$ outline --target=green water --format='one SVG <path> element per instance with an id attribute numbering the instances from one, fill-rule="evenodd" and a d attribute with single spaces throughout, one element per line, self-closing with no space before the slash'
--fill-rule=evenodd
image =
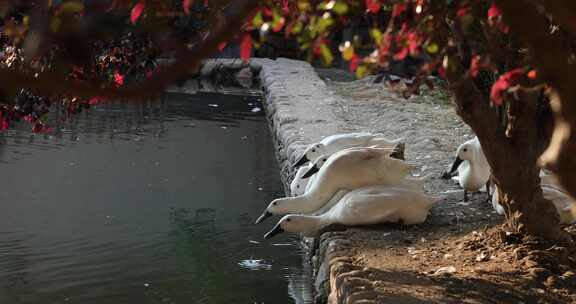
<path id="1" fill-rule="evenodd" d="M 258 98 L 212 95 L 187 96 L 170 94 L 160 102 L 103 104 L 73 118 L 64 120 L 61 115 L 52 115 L 50 124 L 53 128 L 48 134 L 31 134 L 27 124 L 0 135 L 0 274 L 0 304 L 71 303 L 93 304 L 148 303 L 310 303 L 310 281 L 297 240 L 284 236 L 267 243 L 261 236 L 273 225 L 273 221 L 257 226 L 252 223 L 273 197 L 284 196 L 269 131 Z"/>

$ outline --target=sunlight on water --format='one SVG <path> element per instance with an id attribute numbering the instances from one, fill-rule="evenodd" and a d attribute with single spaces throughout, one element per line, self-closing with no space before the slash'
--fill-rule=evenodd
<path id="1" fill-rule="evenodd" d="M 163 101 L 142 103 L 114 103 L 99 105 L 73 119 L 66 119 L 56 114 L 48 121 L 54 130 L 47 134 L 31 134 L 26 124 L 0 135 L 0 183 L 4 186 L 0 198 L 0 303 L 139 303 L 309 303 L 311 299 L 309 269 L 296 240 L 284 236 L 269 242 L 262 240 L 263 234 L 274 224 L 273 220 L 257 226 L 252 223 L 271 199 L 283 194 L 268 127 L 257 98 L 205 95 L 193 96 L 170 94 Z"/>

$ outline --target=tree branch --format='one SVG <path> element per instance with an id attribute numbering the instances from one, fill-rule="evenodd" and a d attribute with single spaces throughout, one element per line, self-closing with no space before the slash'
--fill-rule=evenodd
<path id="1" fill-rule="evenodd" d="M 241 29 L 246 19 L 258 4 L 257 0 L 234 0 L 228 9 L 233 15 L 228 16 L 225 24 L 217 24 L 213 30 L 200 42 L 191 49 L 180 53 L 173 64 L 157 72 L 150 78 L 132 87 L 116 89 L 112 88 L 101 88 L 86 84 L 75 84 L 68 81 L 61 74 L 53 72 L 46 72 L 39 74 L 37 78 L 11 69 L 0 68 L 0 81 L 4 87 L 27 88 L 33 89 L 35 93 L 50 96 L 56 94 L 63 94 L 86 98 L 97 96 L 107 99 L 144 99 L 161 93 L 165 87 L 173 83 L 199 65 L 200 61 L 214 53 L 221 42 L 229 40 Z"/>

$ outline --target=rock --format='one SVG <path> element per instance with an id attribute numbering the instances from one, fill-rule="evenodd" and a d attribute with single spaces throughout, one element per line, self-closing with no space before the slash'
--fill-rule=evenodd
<path id="1" fill-rule="evenodd" d="M 480 262 L 488 260 L 488 256 L 485 252 L 481 252 L 481 253 L 477 255 L 475 259 L 477 261 L 475 262 Z"/>
<path id="2" fill-rule="evenodd" d="M 456 268 L 453 266 L 445 266 L 447 267 L 442 267 L 435 271 L 432 275 L 434 276 L 438 276 L 451 274 L 456 272 Z"/>

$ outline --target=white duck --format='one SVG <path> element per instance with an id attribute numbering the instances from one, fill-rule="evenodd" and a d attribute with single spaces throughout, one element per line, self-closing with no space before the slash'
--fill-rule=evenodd
<path id="1" fill-rule="evenodd" d="M 307 237 L 314 237 L 322 229 L 333 224 L 339 224 L 349 226 L 377 224 L 387 222 L 396 222 L 400 221 L 408 225 L 421 223 L 425 221 L 432 206 L 443 198 L 428 196 L 419 191 L 414 191 L 400 188 L 381 186 L 370 186 L 350 191 L 333 208 L 321 215 L 297 215 L 291 214 L 282 218 L 273 229 L 266 234 L 264 238 L 270 238 L 279 233 L 284 232 L 298 233 Z"/>
<path id="2" fill-rule="evenodd" d="M 477 137 L 464 143 L 458 147 L 455 159 L 448 174 L 451 175 L 458 169 L 458 176 L 455 178 L 464 190 L 464 200 L 467 201 L 467 191 L 479 191 L 488 183 L 491 173 L 491 169 L 486 159 L 479 141 Z"/>
<path id="3" fill-rule="evenodd" d="M 391 150 L 371 148 L 357 148 L 344 150 L 336 153 L 333 157 L 329 158 L 325 165 L 321 168 L 309 189 L 305 194 L 295 197 L 278 198 L 272 201 L 255 223 L 259 223 L 273 214 L 301 213 L 309 214 L 319 209 L 327 203 L 338 190 L 352 190 L 362 187 L 374 185 L 397 185 L 408 182 L 404 179 L 414 166 L 397 159 L 389 158 Z"/>
<path id="4" fill-rule="evenodd" d="M 290 192 L 292 196 L 298 196 L 304 194 L 308 185 L 309 185 L 310 180 L 314 177 L 303 178 L 302 176 L 315 164 L 310 163 L 309 164 L 305 166 L 299 167 L 290 185 Z"/>
<path id="5" fill-rule="evenodd" d="M 319 157 L 316 161 L 308 163 L 306 166 L 303 166 L 298 169 L 293 180 L 290 185 L 291 192 L 292 196 L 298 196 L 306 193 L 309 189 L 315 176 L 314 174 L 324 165 L 333 154 L 331 155 L 323 155 Z M 399 153 L 403 154 L 404 149 L 403 144 L 399 144 L 394 147 L 394 149 L 399 149 L 392 152 L 392 156 L 395 153 Z M 374 148 L 390 149 L 389 144 L 378 144 L 376 141 L 375 145 L 369 147 Z M 358 147 L 346 148 L 349 149 L 360 148 Z M 379 139 L 374 140 L 379 142 Z"/>
<path id="6" fill-rule="evenodd" d="M 542 184 L 541 186 L 544 198 L 551 201 L 554 205 L 559 215 L 561 224 L 571 224 L 576 222 L 576 218 L 574 216 L 571 211 L 572 205 L 572 200 L 567 194 L 556 187 L 550 185 Z M 501 215 L 504 215 L 505 213 L 504 207 L 500 204 L 499 191 L 498 187 L 494 187 L 494 192 L 492 196 L 492 205 L 496 212 Z"/>
<path id="7" fill-rule="evenodd" d="M 310 161 L 314 162 L 323 155 L 330 155 L 341 150 L 352 147 L 365 146 L 371 146 L 376 145 L 387 148 L 393 148 L 404 139 L 388 140 L 381 134 L 374 134 L 366 132 L 361 132 L 359 133 L 352 133 L 331 135 L 321 140 L 320 142 L 310 145 L 293 165 L 295 167 L 301 166 Z"/>

